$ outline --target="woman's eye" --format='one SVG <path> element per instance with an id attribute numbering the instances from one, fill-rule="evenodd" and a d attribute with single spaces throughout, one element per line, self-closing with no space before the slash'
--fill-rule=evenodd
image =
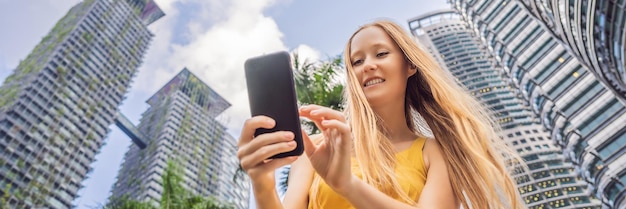
<path id="1" fill-rule="evenodd" d="M 360 60 L 357 60 L 353 62 L 352 65 L 355 66 L 359 65 L 364 61 Z"/>
<path id="2" fill-rule="evenodd" d="M 382 57 L 390 53 L 388 52 L 379 52 L 381 53 L 377 53 L 377 57 Z"/>

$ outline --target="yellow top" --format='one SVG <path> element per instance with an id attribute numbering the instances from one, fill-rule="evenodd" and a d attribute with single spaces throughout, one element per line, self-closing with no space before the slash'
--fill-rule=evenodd
<path id="1" fill-rule="evenodd" d="M 408 196 L 418 202 L 419 198 L 426 181 L 427 168 L 426 168 L 423 157 L 422 150 L 426 139 L 422 138 L 417 138 L 409 148 L 400 152 L 396 153 L 396 158 L 397 162 L 395 170 L 398 179 L 397 180 L 401 186 L 403 191 L 408 194 Z M 308 209 L 314 209 L 313 204 L 318 204 L 317 208 L 350 209 L 354 208 L 349 202 L 335 192 L 321 179 L 320 180 L 318 185 L 311 185 L 319 187 L 315 201 L 311 199 L 311 194 L 309 194 L 309 202 Z M 352 171 L 357 177 L 361 178 L 362 176 L 359 167 L 356 163 L 356 161 L 353 157 L 352 162 Z"/>

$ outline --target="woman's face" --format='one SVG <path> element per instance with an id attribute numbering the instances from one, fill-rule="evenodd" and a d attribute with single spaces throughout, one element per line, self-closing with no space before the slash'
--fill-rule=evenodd
<path id="1" fill-rule="evenodd" d="M 403 52 L 386 32 L 377 26 L 371 26 L 361 30 L 353 37 L 350 48 L 350 62 L 357 77 L 357 81 L 360 85 L 369 103 L 374 107 L 399 101 L 404 102 L 406 87 L 408 78 L 417 71 L 414 69 L 410 68 Z"/>

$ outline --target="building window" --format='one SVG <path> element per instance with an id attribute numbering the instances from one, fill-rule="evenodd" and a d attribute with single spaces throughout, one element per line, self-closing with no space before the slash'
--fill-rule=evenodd
<path id="1" fill-rule="evenodd" d="M 542 30 L 539 29 L 541 29 L 540 26 L 536 26 L 534 30 L 527 36 L 524 37 L 527 37 L 512 50 L 512 53 L 518 55 L 522 49 L 526 48 L 530 42 L 535 40 L 536 38 L 537 37 L 542 34 Z"/>
<path id="2" fill-rule="evenodd" d="M 566 59 L 569 60 L 570 56 L 566 51 L 562 51 L 555 59 L 550 62 L 551 64 L 540 71 L 535 77 L 538 83 L 543 83 L 547 77 L 557 70 L 556 69 L 564 65 L 563 63 Z"/>
<path id="3" fill-rule="evenodd" d="M 578 65 L 578 67 L 572 70 L 568 75 L 570 75 L 571 76 L 567 76 L 560 81 L 556 86 L 548 91 L 548 96 L 549 94 L 552 99 L 556 98 L 568 87 L 573 83 L 580 77 L 586 74 L 587 72 L 582 66 Z"/>
<path id="4" fill-rule="evenodd" d="M 523 28 L 525 28 L 530 20 L 529 15 L 524 15 L 524 16 L 521 21 L 519 21 L 517 25 L 507 33 L 506 34 L 504 38 L 502 39 L 504 43 L 509 43 L 510 39 L 517 36 L 514 36 L 520 33 L 518 32 Z"/>
<path id="5" fill-rule="evenodd" d="M 624 185 L 623 187 L 622 184 L 616 182 L 607 187 L 609 188 L 604 190 L 607 192 L 605 193 L 607 198 L 610 200 L 614 200 L 619 193 L 620 193 L 620 191 L 624 189 Z"/>
<path id="6" fill-rule="evenodd" d="M 538 59 L 542 58 L 543 56 L 557 44 L 554 40 L 553 38 L 549 38 L 549 40 L 547 41 L 538 48 L 522 65 L 523 67 L 528 69 L 536 64 Z"/>
<path id="7" fill-rule="evenodd" d="M 613 155 L 618 151 L 623 148 L 626 147 L 626 132 L 623 132 L 620 136 L 616 138 L 601 148 L 599 150 L 599 155 L 604 159 L 606 159 Z"/>
<path id="8" fill-rule="evenodd" d="M 618 100 L 614 98 L 601 108 L 593 115 L 579 126 L 579 130 L 580 130 L 582 135 L 586 137 L 589 133 L 605 122 L 607 122 L 607 119 L 615 115 L 619 110 L 624 108 Z"/>
<path id="9" fill-rule="evenodd" d="M 575 112 L 579 110 L 581 106 L 590 101 L 591 101 L 592 97 L 594 97 L 603 91 L 604 87 L 598 83 L 600 82 L 596 80 L 579 94 L 580 96 L 577 98 L 573 99 L 562 109 L 565 114 L 569 116 L 572 116 Z"/>

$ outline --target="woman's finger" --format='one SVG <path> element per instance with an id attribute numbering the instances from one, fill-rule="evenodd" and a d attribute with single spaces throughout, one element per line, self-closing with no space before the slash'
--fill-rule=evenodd
<path id="1" fill-rule="evenodd" d="M 292 141 L 288 142 L 284 142 L 267 145 L 260 148 L 256 150 L 252 153 L 243 157 L 241 161 L 243 168 L 244 164 L 248 166 L 253 167 L 267 159 L 275 155 L 286 152 L 291 151 L 296 148 L 296 142 L 292 140 Z"/>
<path id="2" fill-rule="evenodd" d="M 322 121 L 327 120 L 335 120 L 344 121 L 345 123 L 345 118 L 344 118 L 342 113 L 331 109 L 329 108 L 318 108 L 314 109 L 307 109 L 300 111 L 300 116 L 308 119 L 314 122 L 315 125 L 321 130 L 325 129 L 322 123 Z"/>
<path id="3" fill-rule="evenodd" d="M 309 105 L 304 105 L 299 108 L 299 111 L 302 112 L 306 113 L 316 110 L 324 108 L 326 108 L 326 107 L 318 105 L 311 104 Z"/>
<path id="4" fill-rule="evenodd" d="M 288 156 L 290 157 L 272 159 L 268 162 L 264 163 L 263 165 L 259 167 L 258 172 L 262 173 L 266 173 L 272 171 L 273 171 L 279 168 L 292 163 L 297 159 L 298 159 L 298 156 Z"/>
<path id="5" fill-rule="evenodd" d="M 326 108 L 323 106 L 312 104 L 308 104 L 310 105 L 304 105 L 299 108 L 299 110 L 308 112 L 312 110 L 323 108 Z"/>
<path id="6" fill-rule="evenodd" d="M 304 130 L 300 130 L 302 131 L 303 142 L 306 154 L 310 157 L 316 151 L 317 147 L 312 141 L 309 137 Z"/>
<path id="7" fill-rule="evenodd" d="M 262 134 L 258 136 L 252 140 L 245 146 L 240 147 L 239 152 L 238 150 L 238 155 L 248 155 L 254 152 L 264 146 L 277 143 L 293 141 L 294 139 L 294 134 L 289 131 L 277 131 L 275 132 Z"/>
<path id="8" fill-rule="evenodd" d="M 275 122 L 272 118 L 265 116 L 260 115 L 262 116 L 257 116 L 247 119 L 244 123 L 244 124 L 241 135 L 240 136 L 238 146 L 241 146 L 250 142 L 254 137 L 254 134 L 257 128 L 265 128 L 267 129 L 272 128 L 275 126 Z"/>
<path id="9" fill-rule="evenodd" d="M 322 126 L 326 129 L 322 129 L 325 133 L 329 134 L 331 139 L 333 139 L 332 143 L 337 145 L 345 152 L 351 150 L 351 140 L 352 136 L 351 134 L 350 127 L 345 123 L 335 120 L 322 120 Z"/>
<path id="10" fill-rule="evenodd" d="M 342 121 L 345 121 L 345 117 L 343 113 L 339 111 L 330 108 L 317 105 L 305 105 L 307 106 L 302 106 L 299 110 L 299 112 L 301 116 L 309 118 L 313 120 L 318 119 L 318 120 L 322 118 L 330 119 L 334 119 Z"/>
<path id="11" fill-rule="evenodd" d="M 327 129 L 337 129 L 343 137 L 344 136 L 350 136 L 351 133 L 350 128 L 345 122 L 342 122 L 337 120 L 331 119 L 332 120 L 327 119 L 322 121 L 321 122 L 322 130 Z"/>

